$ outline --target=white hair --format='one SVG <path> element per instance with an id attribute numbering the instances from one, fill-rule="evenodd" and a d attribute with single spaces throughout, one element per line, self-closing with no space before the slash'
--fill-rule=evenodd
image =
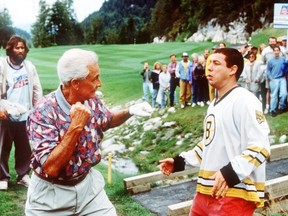
<path id="1" fill-rule="evenodd" d="M 90 65 L 94 64 L 98 64 L 98 57 L 96 53 L 92 51 L 83 50 L 83 49 L 74 48 L 66 51 L 59 60 L 57 66 L 57 71 L 59 79 L 63 84 L 67 84 L 73 79 L 85 79 L 89 73 L 87 66 Z"/>
<path id="2" fill-rule="evenodd" d="M 192 55 L 191 53 L 191 56 L 194 60 L 194 58 L 198 58 L 199 55 L 197 53 L 193 53 Z"/>

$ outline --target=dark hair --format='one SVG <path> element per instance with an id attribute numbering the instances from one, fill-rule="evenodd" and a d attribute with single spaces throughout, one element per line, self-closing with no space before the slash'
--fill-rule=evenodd
<path id="1" fill-rule="evenodd" d="M 280 46 L 277 45 L 271 49 L 273 49 L 274 52 L 276 47 L 279 51 L 281 51 Z"/>
<path id="2" fill-rule="evenodd" d="M 270 39 L 276 40 L 277 42 L 277 38 L 274 36 L 272 36 L 268 38 L 268 43 Z"/>
<path id="3" fill-rule="evenodd" d="M 7 56 L 11 56 L 12 52 L 13 54 L 13 48 L 19 43 L 17 42 L 22 42 L 24 44 L 25 48 L 26 54 L 29 52 L 29 48 L 28 47 L 25 39 L 20 37 L 21 36 L 13 35 L 9 40 L 7 43 L 6 48 L 6 54 Z"/>
<path id="4" fill-rule="evenodd" d="M 236 80 L 238 80 L 243 70 L 244 64 L 244 60 L 241 53 L 236 49 L 232 48 L 220 48 L 222 49 L 217 49 L 216 48 L 215 53 L 223 54 L 225 57 L 225 59 L 227 67 L 231 67 L 234 65 L 235 65 L 239 68 L 238 69 L 236 73 Z"/>

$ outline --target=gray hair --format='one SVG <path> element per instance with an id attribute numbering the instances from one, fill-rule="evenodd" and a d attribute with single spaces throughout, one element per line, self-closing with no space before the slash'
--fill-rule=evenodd
<path id="1" fill-rule="evenodd" d="M 200 56 L 196 53 L 194 53 L 190 55 L 192 56 L 190 57 L 194 58 L 198 58 Z"/>
<path id="2" fill-rule="evenodd" d="M 87 66 L 90 65 L 94 64 L 98 64 L 98 57 L 96 53 L 92 51 L 83 50 L 83 49 L 74 48 L 66 51 L 59 60 L 57 66 L 57 71 L 59 79 L 63 84 L 67 84 L 73 79 L 85 79 L 89 73 Z"/>

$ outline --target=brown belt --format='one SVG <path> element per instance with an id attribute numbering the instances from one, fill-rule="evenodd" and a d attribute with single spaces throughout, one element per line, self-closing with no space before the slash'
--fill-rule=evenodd
<path id="1" fill-rule="evenodd" d="M 36 176 L 45 181 L 49 182 L 53 184 L 57 184 L 67 186 L 74 186 L 76 185 L 85 179 L 85 178 L 89 172 L 87 172 L 77 177 L 69 179 L 63 180 L 61 180 L 53 178 L 47 178 L 42 176 L 36 172 L 34 172 Z"/>

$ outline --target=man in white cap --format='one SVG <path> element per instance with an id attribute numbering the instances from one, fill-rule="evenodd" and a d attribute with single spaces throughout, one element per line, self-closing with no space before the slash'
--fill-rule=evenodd
<path id="1" fill-rule="evenodd" d="M 176 77 L 180 78 L 180 96 L 179 100 L 180 104 L 180 107 L 183 108 L 186 106 L 191 106 L 191 84 L 189 83 L 188 76 L 189 69 L 192 65 L 192 64 L 188 57 L 189 57 L 188 53 L 184 52 L 182 55 L 182 59 L 178 65 L 177 63 L 176 73 Z"/>

